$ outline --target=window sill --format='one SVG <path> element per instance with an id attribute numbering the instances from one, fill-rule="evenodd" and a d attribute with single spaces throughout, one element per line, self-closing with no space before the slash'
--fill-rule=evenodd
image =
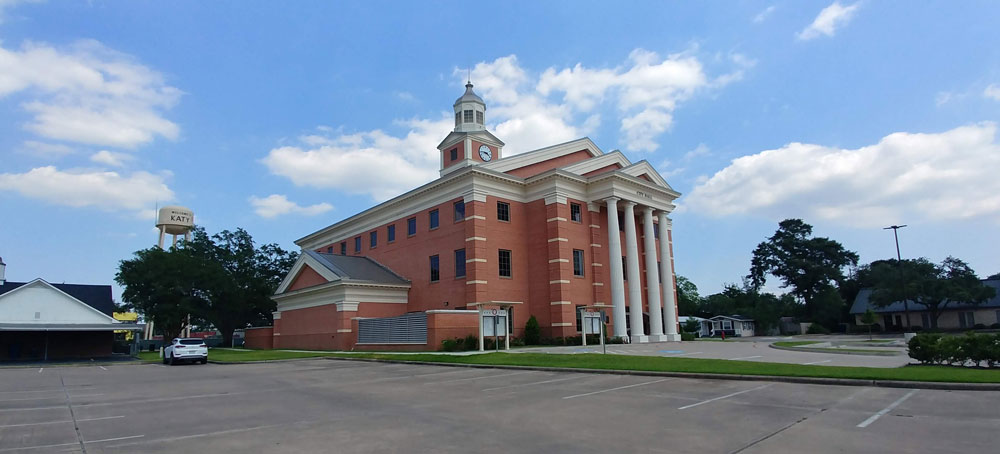
<path id="1" fill-rule="evenodd" d="M 499 276 L 500 279 L 513 279 L 513 277 L 511 276 Z"/>
<path id="2" fill-rule="evenodd" d="M 438 227 L 433 227 L 429 228 L 429 231 L 434 231 L 439 229 L 439 225 Z"/>

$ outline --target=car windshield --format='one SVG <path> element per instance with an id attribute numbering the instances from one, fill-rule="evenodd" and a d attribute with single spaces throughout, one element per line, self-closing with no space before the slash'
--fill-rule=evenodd
<path id="1" fill-rule="evenodd" d="M 199 339 L 183 339 L 178 342 L 183 345 L 199 345 L 203 343 L 203 341 Z"/>

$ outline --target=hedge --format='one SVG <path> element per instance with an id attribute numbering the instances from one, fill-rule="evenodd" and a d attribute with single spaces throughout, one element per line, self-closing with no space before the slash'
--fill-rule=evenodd
<path id="1" fill-rule="evenodd" d="M 912 338 L 909 342 L 909 356 L 925 364 L 946 364 L 978 367 L 984 364 L 988 367 L 994 367 L 1000 364 L 1000 334 L 980 334 L 968 333 L 963 336 L 943 336 L 939 334 L 921 333 Z"/>

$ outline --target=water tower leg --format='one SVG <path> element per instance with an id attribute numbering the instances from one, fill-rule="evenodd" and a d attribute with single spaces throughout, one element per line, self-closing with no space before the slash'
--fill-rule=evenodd
<path id="1" fill-rule="evenodd" d="M 185 242 L 190 242 L 191 240 L 191 235 L 190 231 L 186 231 L 185 234 L 184 239 L 185 237 Z"/>
<path id="2" fill-rule="evenodd" d="M 176 247 L 177 239 L 177 235 L 172 235 L 172 244 L 175 248 Z"/>
<path id="3" fill-rule="evenodd" d="M 165 232 L 164 226 L 160 226 L 159 231 L 159 240 L 158 244 L 160 249 L 163 249 L 164 242 Z"/>

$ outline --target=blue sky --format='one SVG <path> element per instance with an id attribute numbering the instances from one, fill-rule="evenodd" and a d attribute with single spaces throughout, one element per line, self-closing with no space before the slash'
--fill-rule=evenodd
<path id="1" fill-rule="evenodd" d="M 799 217 L 869 261 L 895 254 L 891 233 L 880 228 L 897 222 L 910 225 L 899 232 L 903 257 L 962 257 L 982 275 L 1000 272 L 1000 138 L 1000 5 L 995 2 L 818 1 L 662 2 L 513 2 L 508 6 L 468 2 L 254 2 L 36 1 L 0 0 L 0 249 L 10 281 L 42 277 L 52 282 L 111 283 L 119 260 L 156 242 L 152 215 L 155 204 L 187 205 L 209 232 L 244 227 L 258 240 L 293 248 L 296 239 L 437 176 L 436 144 L 450 129 L 451 103 L 461 94 L 468 71 L 488 105 L 487 124 L 507 144 L 506 155 L 589 135 L 605 152 L 620 148 L 634 161 L 647 159 L 684 195 L 674 216 L 676 269 L 709 294 L 747 274 L 752 249 L 788 217 Z M 388 170 L 392 180 L 372 178 Z"/>

